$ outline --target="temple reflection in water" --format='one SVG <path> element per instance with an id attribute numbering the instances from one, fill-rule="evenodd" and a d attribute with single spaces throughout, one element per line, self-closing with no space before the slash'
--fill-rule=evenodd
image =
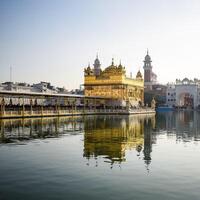
<path id="1" fill-rule="evenodd" d="M 0 129 L 1 133 L 0 138 L 0 143 L 15 143 L 19 144 L 26 141 L 35 139 L 58 138 L 67 135 L 72 135 L 83 134 L 83 157 L 89 160 L 96 160 L 99 158 L 103 158 L 104 162 L 108 162 L 112 165 L 115 163 L 120 163 L 126 161 L 126 150 L 135 150 L 138 156 L 142 157 L 148 166 L 151 161 L 152 144 L 156 141 L 155 136 L 153 136 L 152 131 L 155 126 L 155 115 L 144 116 L 105 116 L 100 116 L 71 117 L 47 118 L 16 119 L 0 120 Z"/>
<path id="2" fill-rule="evenodd" d="M 97 159 L 102 156 L 105 160 L 105 162 L 110 162 L 112 166 L 115 163 L 120 163 L 126 161 L 126 150 L 136 150 L 139 155 L 143 151 L 145 163 L 148 165 L 150 163 L 151 159 L 152 143 L 156 141 L 152 137 L 152 130 L 155 126 L 155 118 L 154 114 L 149 116 L 104 116 L 100 116 L 93 118 L 89 118 L 85 120 L 84 127 L 85 131 L 84 138 L 84 157 L 88 158 L 88 160 L 92 158 Z"/>

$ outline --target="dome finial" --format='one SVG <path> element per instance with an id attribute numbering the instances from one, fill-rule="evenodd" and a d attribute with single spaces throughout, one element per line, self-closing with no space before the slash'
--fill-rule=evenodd
<path id="1" fill-rule="evenodd" d="M 96 58 L 97 60 L 98 58 L 98 53 L 97 51 Z"/>
<path id="2" fill-rule="evenodd" d="M 114 58 L 112 58 L 112 65 L 114 65 Z"/>
<path id="3" fill-rule="evenodd" d="M 137 79 L 142 79 L 142 75 L 139 69 L 136 76 Z"/>
<path id="4" fill-rule="evenodd" d="M 123 69 L 123 67 L 121 63 L 121 58 L 120 61 L 118 68 L 121 69 Z"/>
<path id="5" fill-rule="evenodd" d="M 147 47 L 147 55 L 149 55 L 149 51 Z"/>

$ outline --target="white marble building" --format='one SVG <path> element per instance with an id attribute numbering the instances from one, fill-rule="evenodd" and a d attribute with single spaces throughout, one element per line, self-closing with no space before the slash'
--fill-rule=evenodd
<path id="1" fill-rule="evenodd" d="M 48 82 L 42 82 L 35 84 L 29 85 L 31 84 L 24 83 L 20 83 L 7 82 L 3 83 L 0 83 L 0 92 L 7 91 L 19 92 L 30 93 L 35 93 L 54 94 L 61 93 L 65 94 L 70 92 L 64 88 L 55 87 L 53 86 Z"/>
<path id="2" fill-rule="evenodd" d="M 169 84 L 167 85 L 166 96 L 166 104 L 169 106 L 173 106 L 187 108 L 198 108 L 196 107 L 200 106 L 200 80 L 196 79 L 192 80 L 187 79 L 189 78 L 185 78 L 182 80 L 178 79 L 177 78 L 175 83 Z"/>

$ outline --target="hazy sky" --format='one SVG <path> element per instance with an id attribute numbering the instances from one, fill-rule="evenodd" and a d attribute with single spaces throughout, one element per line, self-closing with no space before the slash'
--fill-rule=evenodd
<path id="1" fill-rule="evenodd" d="M 153 70 L 158 76 L 159 82 L 164 83 L 173 81 L 177 78 L 200 78 L 200 0 L 81 0 L 0 0 L 0 82 L 9 81 L 10 78 L 9 71 L 11 65 L 13 69 L 13 81 L 33 83 L 33 82 L 46 81 L 50 82 L 54 85 L 69 88 L 78 88 L 83 81 L 83 70 L 89 63 L 93 64 L 97 51 L 103 68 L 107 67 L 111 62 L 112 56 L 118 65 L 120 58 L 126 67 L 128 75 L 132 70 L 133 74 L 142 69 L 147 47 L 153 62 Z"/>

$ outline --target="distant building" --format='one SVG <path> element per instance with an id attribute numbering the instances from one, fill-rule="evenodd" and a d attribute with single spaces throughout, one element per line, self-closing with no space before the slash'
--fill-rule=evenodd
<path id="1" fill-rule="evenodd" d="M 182 80 L 178 79 L 177 78 L 175 83 L 169 84 L 167 85 L 166 98 L 166 103 L 168 106 L 172 106 L 186 108 L 195 108 L 200 107 L 200 80 L 196 79 L 192 80 L 187 79 L 189 78 L 185 78 Z"/>
<path id="2" fill-rule="evenodd" d="M 0 91 L 7 91 L 20 92 L 37 93 L 43 93 L 54 94 L 61 93 L 65 94 L 70 92 L 64 88 L 61 88 L 53 86 L 48 82 L 42 82 L 35 84 L 31 85 L 27 83 L 21 83 L 5 82 L 0 84 Z"/>
<path id="3" fill-rule="evenodd" d="M 162 84 L 159 84 L 157 81 L 157 76 L 153 71 L 152 61 L 148 51 L 147 49 L 147 55 L 145 56 L 143 70 L 144 68 L 144 103 L 150 105 L 152 98 L 155 98 L 157 105 L 164 104 L 166 101 L 166 90 L 167 86 Z"/>
<path id="4" fill-rule="evenodd" d="M 0 91 L 5 91 L 3 90 L 7 91 L 22 92 L 34 92 L 35 87 L 34 89 L 30 84 L 25 83 L 21 83 L 7 82 L 3 82 L 5 83 L 1 83 L 0 86 Z"/>
<path id="5" fill-rule="evenodd" d="M 85 89 L 84 92 L 86 96 L 90 96 L 107 97 L 113 99 L 112 105 L 121 106 L 125 106 L 136 107 L 142 104 L 143 104 L 144 88 L 144 83 L 142 75 L 140 71 L 139 70 L 135 78 L 130 78 L 126 76 L 126 71 L 124 66 L 120 63 L 118 66 L 114 64 L 114 59 L 112 59 L 112 61 L 111 65 L 106 68 L 103 71 L 100 66 L 100 62 L 97 55 L 97 57 L 94 63 L 94 68 L 88 67 L 84 69 L 84 85 Z"/>

